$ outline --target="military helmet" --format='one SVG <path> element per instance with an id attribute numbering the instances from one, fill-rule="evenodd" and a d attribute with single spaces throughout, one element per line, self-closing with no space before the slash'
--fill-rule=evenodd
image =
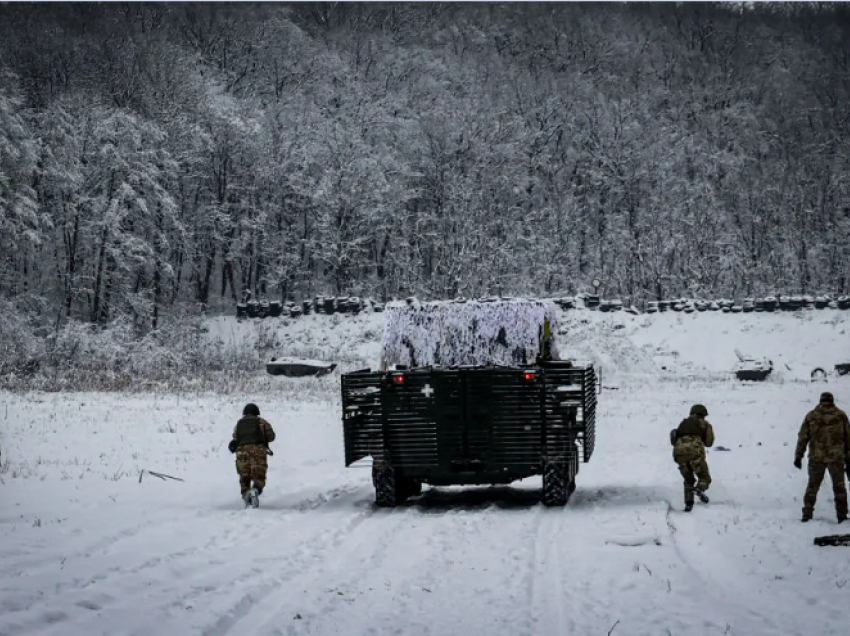
<path id="1" fill-rule="evenodd" d="M 702 417 L 708 417 L 708 412 L 705 406 L 701 404 L 694 404 L 690 410 L 690 415 L 696 415 Z"/>
<path id="2" fill-rule="evenodd" d="M 243 411 L 243 415 L 259 416 L 260 412 L 259 408 L 254 403 L 249 403 L 244 407 Z"/>
<path id="3" fill-rule="evenodd" d="M 830 392 L 823 392 L 820 397 L 820 403 L 834 404 L 834 395 Z"/>

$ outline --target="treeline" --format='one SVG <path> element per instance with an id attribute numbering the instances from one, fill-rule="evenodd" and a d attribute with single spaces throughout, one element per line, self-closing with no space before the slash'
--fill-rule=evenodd
<path id="1" fill-rule="evenodd" d="M 602 279 L 608 294 L 632 302 L 670 297 L 850 291 L 850 7 L 844 4 L 558 3 L 365 4 L 11 3 L 0 7 L 0 300 L 61 324 L 71 319 L 104 324 L 121 317 L 146 330 L 177 302 L 231 307 L 245 292 L 282 301 L 322 294 L 438 298 L 500 294 L 558 295 L 588 291 L 591 279 Z"/>

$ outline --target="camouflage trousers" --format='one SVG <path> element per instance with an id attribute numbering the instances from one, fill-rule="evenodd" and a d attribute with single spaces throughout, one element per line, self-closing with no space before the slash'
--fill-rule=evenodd
<path id="1" fill-rule="evenodd" d="M 266 448 L 261 445 L 248 445 L 239 448 L 236 453 L 236 468 L 239 475 L 241 492 L 243 497 L 251 487 L 257 488 L 260 492 L 265 487 L 267 471 L 267 457 Z"/>
<path id="2" fill-rule="evenodd" d="M 808 461 L 808 482 L 803 501 L 803 515 L 810 518 L 814 510 L 818 493 L 826 472 L 829 472 L 832 482 L 836 515 L 841 518 L 846 518 L 848 511 L 847 493 L 844 478 L 844 462 L 842 461 L 827 463 Z"/>
<path id="3" fill-rule="evenodd" d="M 694 488 L 695 486 L 704 491 L 708 489 L 712 481 L 705 455 L 691 459 L 681 460 L 677 462 L 680 473 L 684 481 L 684 498 L 686 504 L 694 502 Z"/>

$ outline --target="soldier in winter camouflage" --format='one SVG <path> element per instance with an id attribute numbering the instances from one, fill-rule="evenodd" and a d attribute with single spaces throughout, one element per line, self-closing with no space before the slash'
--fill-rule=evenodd
<path id="1" fill-rule="evenodd" d="M 819 405 L 807 414 L 799 432 L 794 462 L 795 468 L 802 469 L 802 459 L 808 446 L 809 457 L 808 468 L 808 483 L 805 491 L 801 522 L 806 522 L 811 520 L 815 505 L 818 491 L 823 481 L 825 472 L 829 472 L 833 487 L 835 507 L 838 523 L 845 521 L 848 517 L 847 494 L 844 479 L 845 463 L 848 458 L 848 440 L 850 440 L 850 425 L 846 414 L 835 406 L 833 393 L 825 392 L 820 395 Z"/>
<path id="2" fill-rule="evenodd" d="M 260 417 L 259 408 L 254 404 L 247 404 L 243 410 L 243 415 L 234 428 L 232 441 L 230 443 L 231 450 L 236 452 L 236 466 L 240 481 L 241 494 L 244 500 L 252 486 L 257 495 L 261 494 L 266 482 L 267 468 L 268 445 L 275 440 L 275 433 L 269 422 Z"/>
<path id="3" fill-rule="evenodd" d="M 675 430 L 675 437 L 673 457 L 684 480 L 684 487 L 685 511 L 689 512 L 693 509 L 695 491 L 703 503 L 708 503 L 708 498 L 704 492 L 711 485 L 711 478 L 706 459 L 705 447 L 713 446 L 715 440 L 712 426 L 705 418 L 708 414 L 706 407 L 700 404 L 692 405 L 689 417 L 683 420 Z"/>

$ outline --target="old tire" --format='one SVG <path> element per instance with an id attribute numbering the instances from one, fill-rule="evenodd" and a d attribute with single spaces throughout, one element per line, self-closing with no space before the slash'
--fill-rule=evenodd
<path id="1" fill-rule="evenodd" d="M 394 469 L 390 466 L 376 467 L 373 466 L 373 481 L 376 495 L 374 500 L 378 506 L 387 507 L 391 507 L 396 506 L 399 501 L 398 496 L 398 486 Z"/>
<path id="2" fill-rule="evenodd" d="M 567 472 L 565 464 L 545 463 L 543 470 L 543 478 L 542 501 L 546 506 L 562 506 L 566 504 L 571 490 L 571 484 L 567 484 Z"/>

